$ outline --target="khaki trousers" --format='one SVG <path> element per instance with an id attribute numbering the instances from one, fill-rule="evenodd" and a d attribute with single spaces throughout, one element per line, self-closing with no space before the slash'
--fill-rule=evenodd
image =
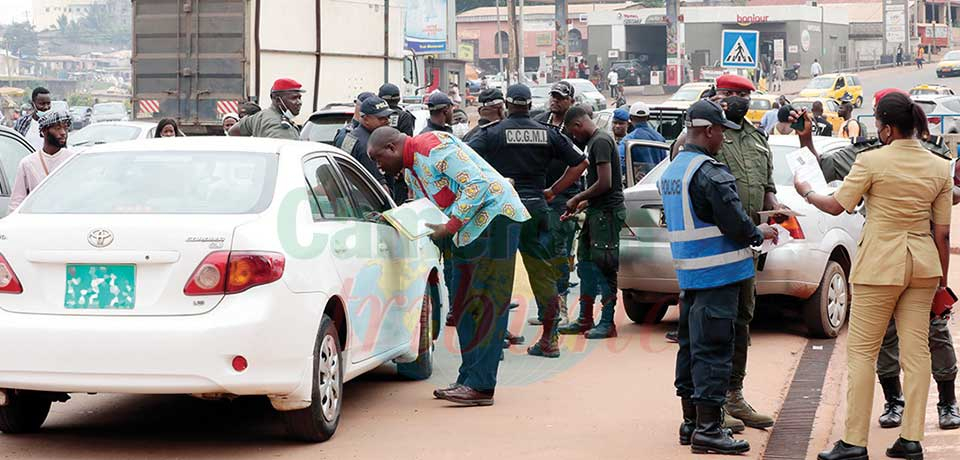
<path id="1" fill-rule="evenodd" d="M 926 407 L 931 375 L 931 359 L 928 343 L 931 304 L 940 278 L 914 279 L 912 257 L 908 253 L 905 274 L 905 284 L 900 286 L 854 284 L 847 349 L 848 357 L 848 386 L 846 420 L 844 442 L 858 446 L 866 446 L 873 409 L 875 365 L 884 335 L 891 316 L 895 320 L 901 347 L 900 364 L 904 372 L 904 387 L 905 407 L 901 435 L 905 440 L 919 441 L 923 439 Z"/>

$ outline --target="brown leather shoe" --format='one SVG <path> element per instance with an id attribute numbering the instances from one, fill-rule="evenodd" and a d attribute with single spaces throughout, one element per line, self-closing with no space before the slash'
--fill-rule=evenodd
<path id="1" fill-rule="evenodd" d="M 461 384 L 455 382 L 449 385 L 448 387 L 436 389 L 433 393 L 434 397 L 438 399 L 443 399 L 441 395 L 445 393 L 449 392 L 461 386 Z"/>
<path id="2" fill-rule="evenodd" d="M 481 392 L 466 386 L 461 385 L 447 392 L 441 392 L 438 397 L 441 399 L 457 404 L 468 406 L 488 406 L 493 405 L 494 401 L 493 396 L 493 390 Z"/>

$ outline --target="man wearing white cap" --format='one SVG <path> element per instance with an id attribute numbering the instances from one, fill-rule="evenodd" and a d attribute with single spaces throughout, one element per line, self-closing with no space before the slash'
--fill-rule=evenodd
<path id="1" fill-rule="evenodd" d="M 619 153 L 622 171 L 626 174 L 625 153 L 626 142 L 633 140 L 647 140 L 665 142 L 665 138 L 648 124 L 650 109 L 644 102 L 636 102 L 629 109 L 630 120 L 635 129 L 624 137 L 619 144 Z M 661 162 L 666 156 L 666 151 L 650 147 L 636 146 L 631 149 L 631 157 L 635 180 L 639 181 L 644 176 L 655 166 Z"/>

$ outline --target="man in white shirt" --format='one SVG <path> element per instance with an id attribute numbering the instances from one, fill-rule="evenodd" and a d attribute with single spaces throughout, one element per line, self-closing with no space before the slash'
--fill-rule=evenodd
<path id="1" fill-rule="evenodd" d="M 48 111 L 38 120 L 39 130 L 45 142 L 41 149 L 23 158 L 18 165 L 13 188 L 9 203 L 8 212 L 14 211 L 28 194 L 44 179 L 75 154 L 66 149 L 68 133 L 71 125 L 71 119 L 69 113 L 62 111 Z"/>
<path id="2" fill-rule="evenodd" d="M 36 150 L 42 149 L 44 145 L 43 137 L 40 133 L 39 124 L 39 119 L 50 110 L 51 104 L 51 98 L 49 90 L 43 87 L 36 87 L 31 94 L 31 101 L 33 108 L 32 113 L 21 118 L 17 122 L 14 126 L 14 129 L 24 136 L 31 146 Z"/>
<path id="3" fill-rule="evenodd" d="M 816 58 L 811 66 L 811 75 L 812 77 L 816 77 L 822 74 L 824 72 L 823 71 L 822 67 Z"/>
<path id="4" fill-rule="evenodd" d="M 618 80 L 619 76 L 617 72 L 613 69 L 611 69 L 607 76 L 608 83 L 610 87 L 610 96 L 613 98 L 617 98 L 619 94 Z"/>

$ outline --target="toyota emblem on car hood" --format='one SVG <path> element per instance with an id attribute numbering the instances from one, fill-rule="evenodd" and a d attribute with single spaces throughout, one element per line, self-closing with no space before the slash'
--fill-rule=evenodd
<path id="1" fill-rule="evenodd" d="M 88 235 L 88 242 L 93 246 L 98 248 L 102 248 L 107 246 L 111 244 L 114 240 L 114 236 L 112 232 L 108 230 L 104 229 L 93 229 Z"/>

